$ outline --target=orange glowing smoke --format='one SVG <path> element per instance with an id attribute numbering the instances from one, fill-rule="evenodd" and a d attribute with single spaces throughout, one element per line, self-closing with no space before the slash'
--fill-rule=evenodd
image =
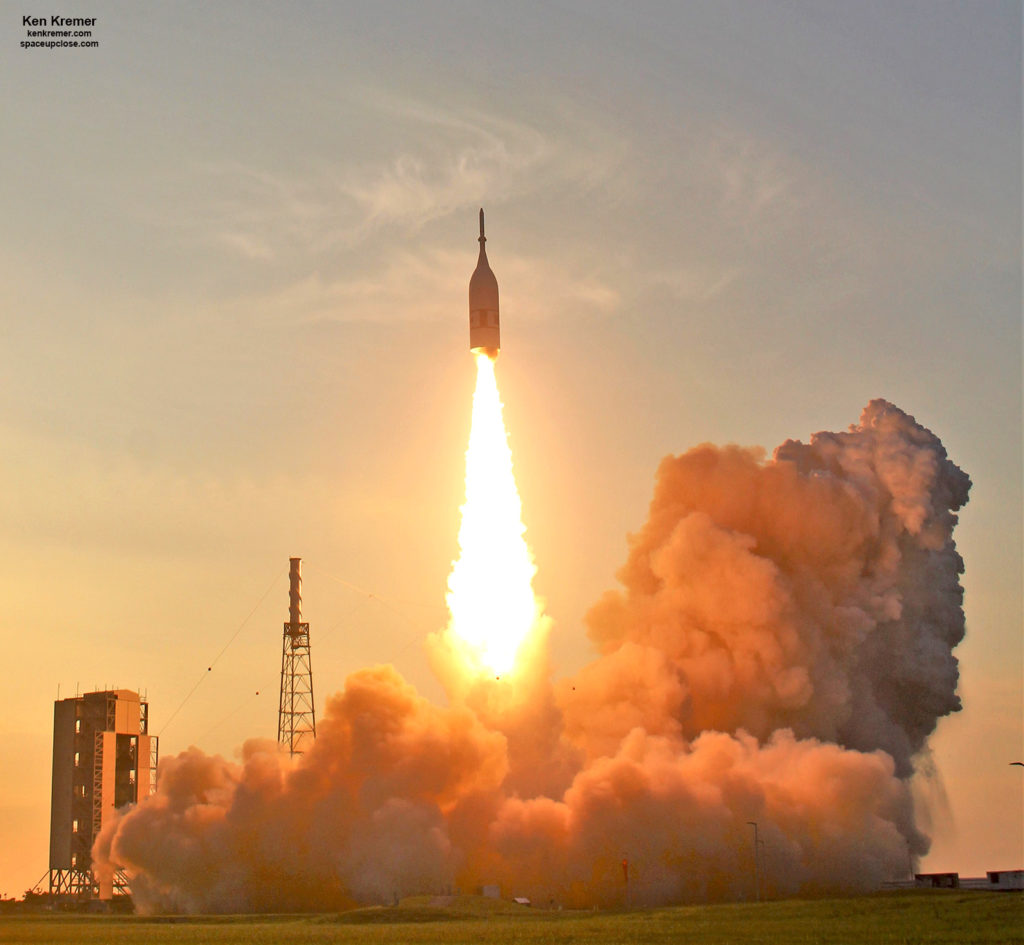
<path id="1" fill-rule="evenodd" d="M 445 707 L 429 703 L 389 665 L 358 670 L 327 703 L 311 750 L 293 760 L 272 742 L 248 742 L 238 764 L 193 749 L 161 761 L 159 791 L 106 817 L 92 854 L 100 876 L 124 867 L 140 911 L 334 911 L 360 903 L 391 903 L 396 897 L 499 884 L 504 895 L 574 906 L 630 907 L 750 897 L 757 870 L 773 896 L 867 890 L 905 874 L 928 849 L 910 784 L 939 718 L 959 709 L 955 647 L 964 634 L 960 559 L 952 534 L 971 484 L 934 434 L 892 404 L 876 399 L 846 432 L 815 434 L 808 443 L 787 440 L 768 461 L 761 451 L 706 444 L 662 461 L 647 522 L 633 534 L 620 588 L 607 592 L 587 616 L 596 658 L 573 677 L 552 683 L 547 651 L 548 621 L 530 587 L 535 569 L 527 549 L 492 362 L 480 356 L 458 558 L 449 581 L 449 625 L 429 640 L 430 659 L 449 697 Z M 750 821 L 765 843 L 756 859 Z"/>
<path id="2" fill-rule="evenodd" d="M 450 615 L 448 638 L 472 672 L 501 675 L 514 670 L 519 650 L 542 610 L 531 585 L 537 569 L 524 537 L 520 500 L 516 486 L 493 362 L 485 353 L 476 353 L 477 384 L 473 400 L 471 433 L 466 455 L 466 496 L 459 535 L 460 556 L 449 575 L 447 599 Z"/>

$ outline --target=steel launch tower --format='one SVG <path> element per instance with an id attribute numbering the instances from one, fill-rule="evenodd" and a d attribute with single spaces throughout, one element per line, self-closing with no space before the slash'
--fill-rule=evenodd
<path id="1" fill-rule="evenodd" d="M 301 754 L 311 746 L 316 734 L 314 699 L 309 636 L 309 624 L 301 621 L 301 558 L 294 557 L 290 559 L 289 580 L 289 620 L 284 623 L 277 742 L 287 748 L 291 756 Z"/>

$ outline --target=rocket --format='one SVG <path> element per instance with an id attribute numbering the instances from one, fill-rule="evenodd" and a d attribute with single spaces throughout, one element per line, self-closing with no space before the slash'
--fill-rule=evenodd
<path id="1" fill-rule="evenodd" d="M 480 248 L 477 266 L 469 283 L 470 335 L 470 348 L 474 353 L 483 352 L 493 360 L 497 357 L 500 345 L 499 334 L 499 316 L 498 287 L 496 278 L 489 266 L 485 248 L 486 238 L 484 234 L 484 212 L 481 207 L 479 216 L 480 226 Z"/>

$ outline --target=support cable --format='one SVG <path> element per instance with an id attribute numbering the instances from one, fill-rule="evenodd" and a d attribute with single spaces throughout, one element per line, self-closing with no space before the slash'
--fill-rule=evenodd
<path id="1" fill-rule="evenodd" d="M 325 571 L 314 565 L 309 565 L 307 558 L 306 565 L 308 570 L 310 569 L 344 586 L 370 600 L 374 601 L 409 625 L 415 632 L 415 636 L 407 637 L 405 645 L 395 655 L 403 654 L 415 641 L 422 640 L 423 626 L 404 613 L 386 599 L 375 593 Z M 430 607 L 434 605 L 420 604 L 414 604 L 409 606 Z"/>
<path id="2" fill-rule="evenodd" d="M 405 644 L 394 655 L 404 654 L 415 642 L 422 640 L 422 627 L 417 622 L 380 595 L 330 573 L 314 565 L 309 564 L 308 559 L 303 559 L 307 570 L 311 570 L 349 589 L 362 597 L 364 601 L 374 601 L 412 627 L 415 633 L 407 637 Z M 258 609 L 283 574 L 283 569 L 274 579 L 257 603 L 214 659 L 206 672 L 201 675 L 181 703 L 161 729 L 161 735 L 199 687 L 217 662 Z M 251 695 L 247 695 L 228 713 L 196 739 L 196 743 L 201 742 L 250 704 L 264 691 L 271 688 L 269 684 L 262 686 Z M 318 633 L 318 641 L 330 639 L 336 631 L 352 618 L 359 605 L 353 605 L 335 622 L 324 631 Z M 433 605 L 413 604 L 425 608 Z"/>
<path id="3" fill-rule="evenodd" d="M 206 671 L 200 676 L 181 702 L 164 724 L 157 736 L 162 736 L 176 716 L 188 702 L 199 687 L 212 671 L 213 668 L 238 636 L 249 621 L 269 595 L 280 578 L 285 573 L 283 569 L 277 573 L 265 591 L 255 605 L 214 658 L 209 664 Z"/>

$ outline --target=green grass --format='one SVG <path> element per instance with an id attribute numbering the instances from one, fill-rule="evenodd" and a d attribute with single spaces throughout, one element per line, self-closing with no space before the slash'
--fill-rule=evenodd
<path id="1" fill-rule="evenodd" d="M 406 900 L 399 906 L 360 909 L 336 915 L 294 916 L 139 917 L 135 916 L 40 915 L 0 917 L 0 941 L 6 945 L 117 945 L 123 943 L 202 945 L 305 945 L 309 943 L 394 943 L 398 945 L 472 945 L 490 943 L 525 945 L 668 943 L 691 945 L 919 945 L 981 945 L 1024 945 L 1024 896 L 1005 893 L 919 891 L 843 899 L 692 906 L 618 913 L 552 912 L 472 897 L 439 900 L 422 897 Z"/>

